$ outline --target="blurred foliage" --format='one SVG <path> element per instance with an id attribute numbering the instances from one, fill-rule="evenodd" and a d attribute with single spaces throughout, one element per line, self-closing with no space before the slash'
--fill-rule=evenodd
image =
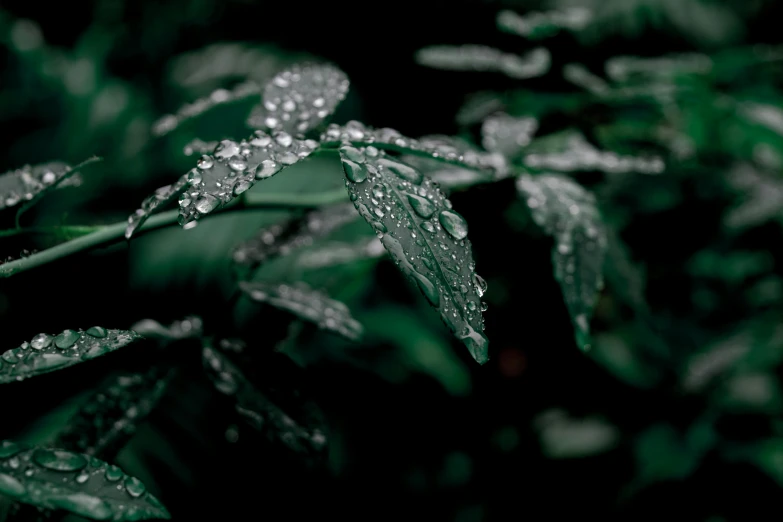
<path id="1" fill-rule="evenodd" d="M 772 20 L 783 19 L 780 5 L 772 1 L 630 0 L 527 2 L 399 3 L 371 22 L 356 20 L 368 14 L 326 4 L 263 4 L 247 0 L 146 2 L 94 0 L 77 5 L 8 1 L 0 9 L 0 120 L 6 139 L 0 172 L 57 160 L 75 164 L 95 154 L 104 160 L 81 173 L 79 183 L 45 196 L 21 218 L 24 226 L 60 232 L 0 237 L 0 258 L 19 258 L 84 232 L 77 227 L 122 222 L 155 187 L 173 182 L 195 164 L 182 150 L 196 138 L 207 141 L 244 137 L 253 96 L 226 100 L 160 137 L 152 132 L 160 118 L 250 80 L 263 84 L 286 66 L 306 59 L 327 59 L 346 72 L 353 86 L 334 119 L 396 129 L 408 136 L 454 135 L 471 148 L 505 147 L 515 176 L 557 171 L 593 193 L 607 235 L 602 288 L 593 309 L 590 349 L 582 352 L 552 266 L 557 239 L 537 230 L 534 216 L 510 179 L 450 186 L 450 200 L 469 223 L 476 265 L 488 283 L 486 320 L 491 359 L 479 367 L 385 256 L 313 268 L 298 261 L 330 242 L 373 238 L 365 222 L 348 224 L 294 253 L 264 263 L 253 277 L 259 281 L 303 281 L 347 304 L 366 332 L 361 343 L 351 343 L 236 295 L 231 250 L 266 227 L 298 215 L 295 210 L 258 210 L 214 216 L 192 230 L 168 228 L 0 280 L 0 318 L 6 350 L 41 332 L 95 325 L 124 329 L 147 317 L 165 324 L 195 313 L 215 339 L 241 339 L 245 349 L 226 352 L 247 383 L 271 387 L 266 396 L 248 392 L 242 404 L 214 394 L 202 371 L 200 344 L 183 335 L 169 355 L 180 367 L 158 405 L 117 455 L 117 463 L 166 505 L 175 520 L 256 516 L 276 520 L 328 514 L 347 519 L 418 517 L 463 522 L 596 516 L 611 520 L 657 520 L 663 516 L 715 522 L 772 519 L 783 484 L 783 266 L 783 177 L 783 46 Z M 56 438 L 80 404 L 117 369 L 143 371 L 162 357 L 156 350 L 128 350 L 69 370 L 4 386 L 0 437 L 38 446 Z M 286 390 L 289 383 L 321 406 L 329 445 L 325 464 L 306 465 L 254 431 L 246 405 L 299 404 Z M 310 157 L 251 191 L 309 196 L 343 187 L 342 173 L 334 156 Z M 486 140 L 488 117 L 537 118 L 534 135 L 506 144 Z M 468 46 L 472 53 L 435 70 L 421 66 L 421 49 Z M 663 170 L 614 168 L 624 158 L 662 160 Z M 585 23 L 551 13 L 575 8 L 590 13 Z M 532 75 L 518 73 L 529 56 L 538 57 Z M 14 212 L 3 212 L 0 229 L 14 228 Z M 278 351 L 297 364 L 278 371 Z M 308 431 L 309 409 L 294 419 Z"/>

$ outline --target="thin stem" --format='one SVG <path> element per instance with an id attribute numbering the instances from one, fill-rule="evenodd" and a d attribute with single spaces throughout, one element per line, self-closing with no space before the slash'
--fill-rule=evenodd
<path id="1" fill-rule="evenodd" d="M 0 278 L 5 278 L 80 252 L 107 245 L 123 239 L 128 222 L 122 221 L 99 229 L 93 232 L 21 259 L 0 265 Z M 317 207 L 341 202 L 347 199 L 347 192 L 343 189 L 313 194 L 248 194 L 244 204 L 227 207 L 221 211 L 206 215 L 202 219 L 222 213 L 253 209 L 298 208 Z M 178 210 L 171 210 L 153 216 L 144 223 L 133 237 L 147 232 L 177 224 Z"/>

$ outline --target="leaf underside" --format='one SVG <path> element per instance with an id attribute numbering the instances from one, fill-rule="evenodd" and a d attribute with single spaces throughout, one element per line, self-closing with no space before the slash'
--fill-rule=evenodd
<path id="1" fill-rule="evenodd" d="M 154 519 L 169 519 L 170 515 L 165 508 L 145 487 L 138 479 L 127 475 L 120 469 L 94 457 L 57 449 L 24 446 L 10 441 L 1 441 L 0 446 L 0 493 L 20 502 L 52 510 L 61 509 L 94 520 L 132 521 Z"/>
<path id="2" fill-rule="evenodd" d="M 351 340 L 359 340 L 363 332 L 362 325 L 352 317 L 350 311 L 344 303 L 335 300 L 301 282 L 291 284 L 283 283 L 255 282 L 242 281 L 239 288 L 255 302 L 266 303 L 277 308 L 291 313 L 302 319 L 313 323 L 323 329 L 340 335 Z"/>
<path id="3" fill-rule="evenodd" d="M 37 334 L 30 342 L 25 342 L 19 347 L 4 352 L 0 357 L 0 383 L 8 383 L 66 368 L 109 353 L 143 338 L 135 332 L 92 327 L 85 331 L 64 330 L 60 335 Z"/>
<path id="4" fill-rule="evenodd" d="M 488 360 L 488 340 L 483 332 L 484 327 L 482 313 L 485 306 L 481 300 L 487 284 L 476 273 L 465 220 L 451 208 L 451 204 L 431 181 L 411 166 L 390 157 L 373 146 L 358 149 L 350 145 L 345 145 L 339 149 L 346 177 L 346 186 L 359 214 L 373 227 L 398 267 L 408 279 L 415 282 L 432 306 L 438 309 L 444 322 L 457 337 L 463 341 L 476 361 L 483 363 Z"/>
<path id="5" fill-rule="evenodd" d="M 560 286 L 575 329 L 577 342 L 582 349 L 589 348 L 590 321 L 597 298 L 604 285 L 603 269 L 607 246 L 606 232 L 597 209 L 594 196 L 569 178 L 559 175 L 522 175 L 517 181 L 518 192 L 529 208 L 536 224 L 555 240 L 552 255 L 554 275 Z"/>

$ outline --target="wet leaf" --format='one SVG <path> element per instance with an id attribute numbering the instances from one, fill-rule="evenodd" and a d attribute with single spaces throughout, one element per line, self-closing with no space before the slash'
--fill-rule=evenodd
<path id="1" fill-rule="evenodd" d="M 340 150 L 348 190 L 359 213 L 373 228 L 403 274 L 418 286 L 432 306 L 438 309 L 444 322 L 456 336 L 465 343 L 474 359 L 482 364 L 488 360 L 488 340 L 484 334 L 482 312 L 485 306 L 481 299 L 487 285 L 475 271 L 470 242 L 467 238 L 468 226 L 464 218 L 454 211 L 451 204 L 431 181 L 414 168 L 387 155 L 371 145 L 360 149 L 345 144 Z"/>
<path id="2" fill-rule="evenodd" d="M 538 128 L 538 122 L 535 118 L 527 117 L 514 117 L 507 114 L 499 114 L 488 117 L 484 120 L 481 128 L 482 144 L 487 151 L 498 152 L 507 158 L 512 159 L 518 155 L 520 151 L 530 143 L 533 135 Z"/>
<path id="3" fill-rule="evenodd" d="M 555 243 L 552 252 L 554 275 L 560 286 L 575 329 L 577 342 L 582 349 L 589 349 L 590 320 L 599 294 L 603 287 L 603 269 L 607 246 L 606 232 L 595 202 L 594 196 L 578 184 L 566 177 L 557 175 L 546 175 L 534 176 L 524 175 L 517 179 L 517 190 L 529 208 L 535 223 L 554 239 Z"/>
<path id="4" fill-rule="evenodd" d="M 76 175 L 80 169 L 90 164 L 100 161 L 100 158 L 93 157 L 73 167 L 61 162 L 51 162 L 33 166 L 27 165 L 0 175 L 0 210 L 13 207 L 23 203 L 31 204 L 46 193 L 57 188 L 62 188 L 67 186 L 80 185 L 81 179 Z"/>
<path id="5" fill-rule="evenodd" d="M 481 151 L 472 147 L 457 139 L 449 137 L 425 137 L 421 139 L 408 138 L 391 128 L 372 129 L 356 121 L 351 121 L 343 126 L 332 124 L 321 137 L 322 146 L 338 146 L 346 142 L 358 147 L 371 146 L 376 149 L 382 149 L 433 160 L 443 164 L 473 170 L 481 170 L 496 179 L 508 176 L 508 165 L 502 154 Z"/>
<path id="6" fill-rule="evenodd" d="M 481 45 L 463 45 L 459 46 L 437 45 L 420 49 L 415 56 L 416 62 L 422 65 L 437 69 L 458 71 L 499 72 L 515 79 L 524 79 L 542 76 L 548 72 L 551 64 L 551 56 L 548 50 L 542 47 L 531 50 L 524 56 L 506 53 L 497 49 Z"/>
<path id="7" fill-rule="evenodd" d="M 326 207 L 309 212 L 300 220 L 292 219 L 266 227 L 259 232 L 255 237 L 238 245 L 232 253 L 233 261 L 239 264 L 254 267 L 267 260 L 279 256 L 285 256 L 298 249 L 309 246 L 316 240 L 326 236 L 341 227 L 358 219 L 358 216 L 352 204 L 347 203 Z"/>
<path id="8" fill-rule="evenodd" d="M 299 137 L 316 128 L 333 113 L 348 92 L 349 80 L 343 72 L 330 64 L 303 64 L 294 66 L 279 73 L 264 87 L 263 102 L 254 108 L 248 120 L 248 126 L 270 132 L 282 131 Z"/>
<path id="9" fill-rule="evenodd" d="M 271 136 L 258 130 L 249 139 L 238 142 L 230 140 L 222 140 L 212 154 L 203 155 L 197 162 L 197 166 L 172 185 L 158 189 L 154 195 L 147 198 L 140 209 L 130 216 L 125 236 L 129 239 L 152 213 L 179 195 L 180 214 L 178 221 L 183 226 L 192 226 L 197 219 L 221 207 L 251 188 L 257 181 L 269 178 L 285 168 L 296 163 L 314 151 L 318 144 L 311 140 L 299 140 L 282 131 Z"/>
<path id="10" fill-rule="evenodd" d="M 171 518 L 166 508 L 152 495 L 148 492 L 141 481 L 125 474 L 121 469 L 90 456 L 58 449 L 24 446 L 8 440 L 0 442 L 0 492 L 17 501 L 48 509 L 63 510 L 94 520 L 106 520 L 129 521 Z"/>
<path id="11" fill-rule="evenodd" d="M 309 404 L 304 407 L 296 419 L 289 414 L 254 385 L 251 381 L 231 360 L 228 355 L 213 347 L 209 341 L 203 345 L 202 355 L 203 365 L 218 391 L 235 399 L 235 409 L 250 426 L 263 433 L 271 440 L 283 444 L 296 453 L 315 456 L 323 455 L 327 446 L 327 442 L 319 412 Z M 302 402 L 298 397 L 291 397 L 297 402 Z"/>
<path id="12" fill-rule="evenodd" d="M 123 373 L 111 377 L 104 382 L 83 405 L 75 416 L 70 419 L 65 428 L 58 436 L 54 446 L 106 459 L 112 460 L 134 433 L 137 427 L 155 407 L 165 391 L 173 373 L 167 369 L 156 367 L 145 373 Z"/>
<path id="13" fill-rule="evenodd" d="M 58 335 L 38 334 L 29 342 L 24 342 L 19 347 L 4 352 L 0 357 L 0 383 L 7 383 L 65 368 L 90 360 L 114 351 L 141 339 L 140 335 L 132 331 L 107 329 L 102 327 L 92 327 L 87 330 L 65 330 Z"/>
<path id="14" fill-rule="evenodd" d="M 320 328 L 336 333 L 351 340 L 358 340 L 362 334 L 362 326 L 351 315 L 350 311 L 345 304 L 330 298 L 322 292 L 313 289 L 301 282 L 291 284 L 279 283 L 242 281 L 239 288 L 254 301 L 260 303 L 264 303 L 289 312 L 304 320 L 314 323 Z"/>

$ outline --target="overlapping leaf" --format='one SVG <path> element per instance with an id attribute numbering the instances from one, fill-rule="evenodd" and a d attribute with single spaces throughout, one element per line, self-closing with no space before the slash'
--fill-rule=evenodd
<path id="1" fill-rule="evenodd" d="M 138 424 L 143 421 L 154 408 L 165 391 L 172 374 L 170 370 L 158 366 L 145 373 L 124 373 L 109 377 L 87 400 L 74 417 L 70 419 L 54 444 L 58 447 L 106 459 L 112 459 L 134 433 Z"/>
<path id="2" fill-rule="evenodd" d="M 57 449 L 24 446 L 11 441 L 1 441 L 0 446 L 0 493 L 20 502 L 48 509 L 63 510 L 94 520 L 133 521 L 155 519 L 169 519 L 170 515 L 162 504 L 148 492 L 141 481 L 124 473 L 121 469 L 90 456 Z"/>
<path id="3" fill-rule="evenodd" d="M 270 132 L 282 131 L 294 135 L 300 136 L 310 130 L 317 128 L 326 118 L 332 114 L 348 92 L 349 84 L 347 76 L 334 66 L 327 64 L 300 64 L 292 67 L 277 74 L 264 88 L 263 102 L 254 109 L 248 120 L 248 126 Z"/>
<path id="4" fill-rule="evenodd" d="M 475 360 L 481 363 L 488 361 L 488 340 L 484 334 L 482 311 L 486 307 L 480 299 L 487 287 L 482 278 L 476 274 L 470 242 L 467 238 L 468 226 L 464 218 L 451 208 L 451 204 L 434 184 L 413 167 L 390 157 L 372 145 L 359 149 L 348 144 L 339 148 L 351 199 L 362 217 L 373 227 L 400 270 L 419 287 L 432 306 L 438 309 L 445 323 L 457 337 L 465 343 Z"/>
<path id="5" fill-rule="evenodd" d="M 361 337 L 363 330 L 361 324 L 352 317 L 350 311 L 344 303 L 332 299 L 322 292 L 313 289 L 304 283 L 300 282 L 294 284 L 244 281 L 240 283 L 240 289 L 254 301 L 268 304 L 282 310 L 287 311 L 326 330 L 331 331 L 352 340 L 357 340 Z"/>
<path id="6" fill-rule="evenodd" d="M 295 250 L 311 245 L 315 240 L 326 236 L 341 227 L 359 218 L 351 203 L 347 203 L 326 207 L 312 211 L 305 215 L 302 220 L 292 219 L 263 228 L 255 237 L 242 243 L 235 248 L 232 255 L 234 262 L 243 265 L 256 266 L 266 260 L 278 256 L 284 256 Z"/>
<path id="7" fill-rule="evenodd" d="M 58 335 L 38 334 L 29 342 L 22 343 L 19 347 L 4 352 L 0 357 L 0 383 L 7 383 L 65 368 L 90 360 L 114 351 L 141 339 L 140 335 L 132 331 L 108 329 L 101 327 L 91 327 L 85 331 L 79 330 L 65 330 Z"/>
<path id="8" fill-rule="evenodd" d="M 517 179 L 518 192 L 530 209 L 534 221 L 547 234 L 553 236 L 555 243 L 552 252 L 554 275 L 560 286 L 575 328 L 577 341 L 581 349 L 589 348 L 590 321 L 598 295 L 603 287 L 603 268 L 607 245 L 606 234 L 593 195 L 565 176 L 553 175 L 530 176 L 524 175 Z"/>

